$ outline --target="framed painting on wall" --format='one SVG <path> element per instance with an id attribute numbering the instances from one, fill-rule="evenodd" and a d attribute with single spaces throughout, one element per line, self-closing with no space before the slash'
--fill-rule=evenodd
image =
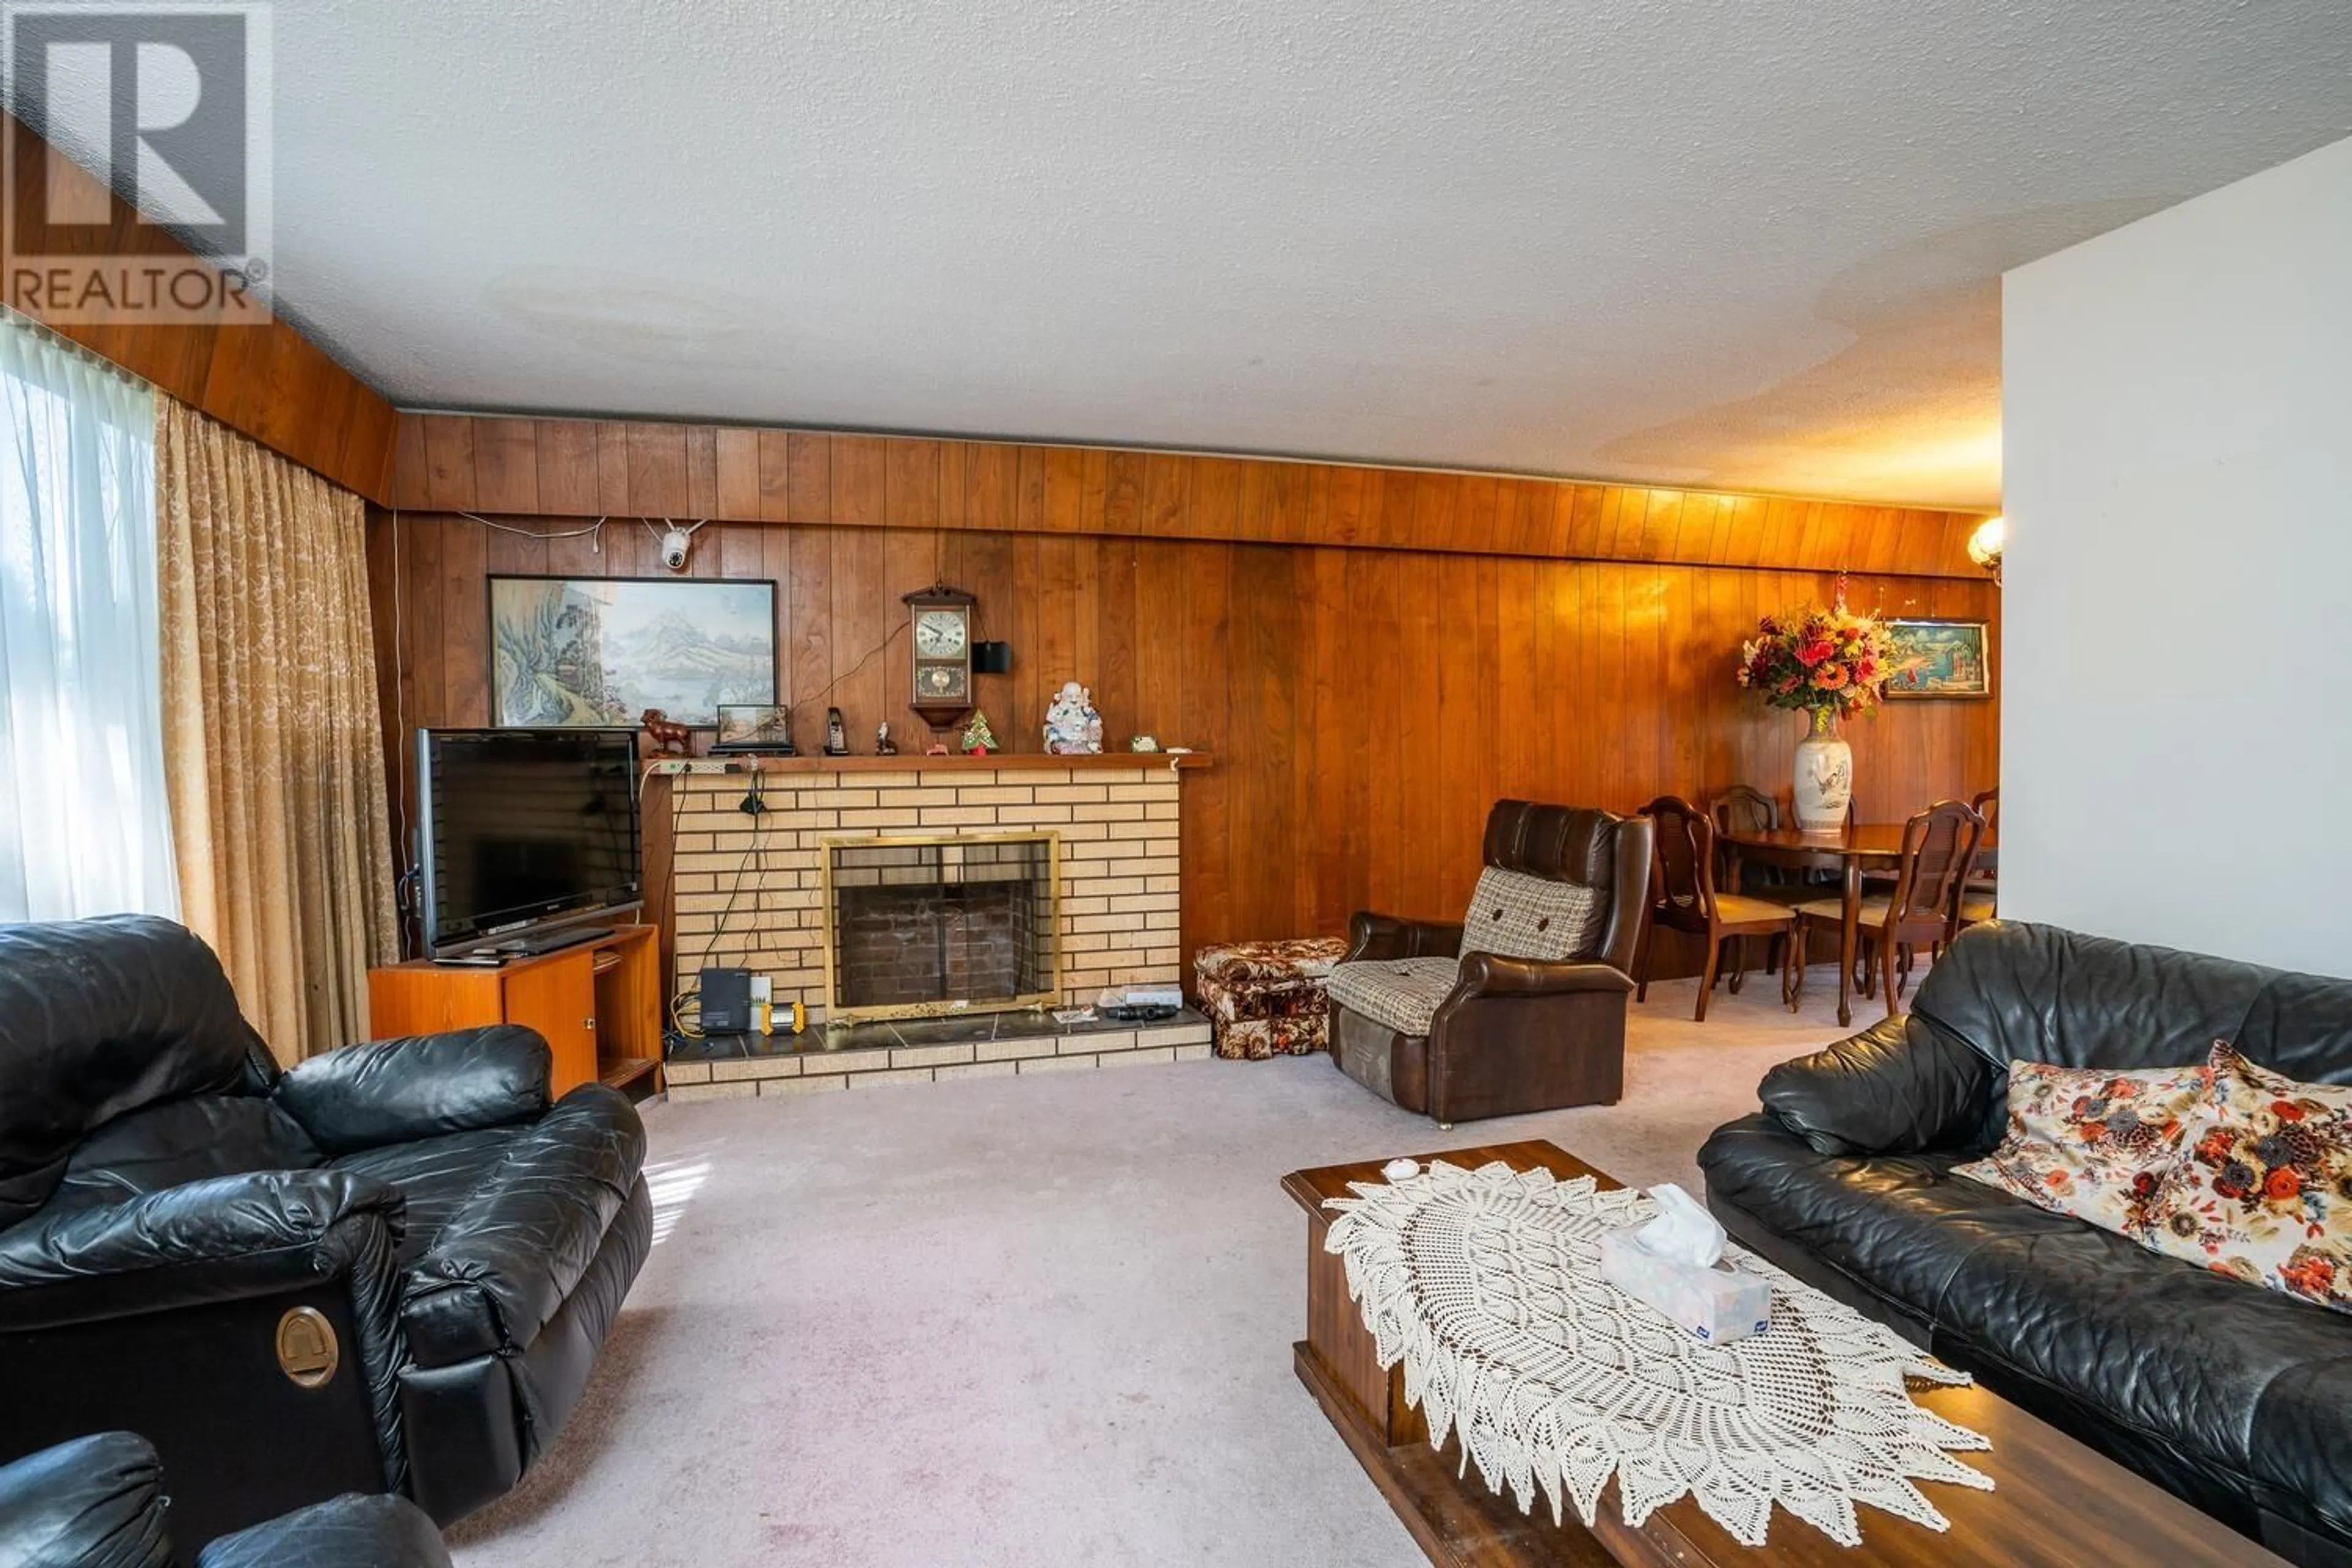
<path id="1" fill-rule="evenodd" d="M 1889 699 L 1984 699 L 1992 695 L 1985 622 L 1924 619 L 1890 619 L 1885 622 L 1897 672 L 1886 684 L 1884 694 Z"/>
<path id="2" fill-rule="evenodd" d="M 490 644 L 491 722 L 501 727 L 633 726 L 646 710 L 659 710 L 672 722 L 705 729 L 716 725 L 721 705 L 775 703 L 778 690 L 774 582 L 765 581 L 494 576 L 488 578 Z"/>

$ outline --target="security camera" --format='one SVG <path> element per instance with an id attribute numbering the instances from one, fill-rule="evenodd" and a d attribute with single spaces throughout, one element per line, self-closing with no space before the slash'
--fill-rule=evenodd
<path id="1" fill-rule="evenodd" d="M 683 571 L 687 564 L 690 543 L 690 534 L 686 531 L 672 527 L 660 539 L 660 556 L 663 566 L 673 572 Z"/>

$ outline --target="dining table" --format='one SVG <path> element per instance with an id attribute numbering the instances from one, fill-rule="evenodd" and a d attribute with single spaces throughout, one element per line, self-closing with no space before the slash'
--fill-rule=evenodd
<path id="1" fill-rule="evenodd" d="M 1852 1024 L 1854 963 L 1859 944 L 1859 909 L 1864 870 L 1897 870 L 1902 859 L 1906 823 L 1849 823 L 1836 829 L 1759 828 L 1719 829 L 1715 837 L 1727 857 L 1726 889 L 1740 887 L 1740 865 L 1748 860 L 1802 870 L 1833 869 L 1841 876 L 1843 915 L 1840 929 L 1838 1018 L 1841 1026 Z M 1990 835 L 1979 846 L 1978 865 L 1988 865 L 1997 844 Z"/>

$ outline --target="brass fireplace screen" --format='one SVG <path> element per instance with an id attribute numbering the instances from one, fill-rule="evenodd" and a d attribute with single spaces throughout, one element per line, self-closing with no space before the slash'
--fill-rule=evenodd
<path id="1" fill-rule="evenodd" d="M 940 837 L 832 837 L 824 841 L 822 897 L 828 1014 L 833 1018 L 926 1016 L 1058 1005 L 1060 998 L 1058 922 L 1058 835 L 1047 832 Z"/>

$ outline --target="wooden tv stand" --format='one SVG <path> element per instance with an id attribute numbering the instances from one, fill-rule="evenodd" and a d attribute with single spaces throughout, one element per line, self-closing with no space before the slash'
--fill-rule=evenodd
<path id="1" fill-rule="evenodd" d="M 370 970 L 371 1034 L 380 1038 L 506 1023 L 533 1027 L 547 1038 L 553 1054 L 552 1093 L 559 1096 L 583 1082 L 601 1081 L 619 1089 L 651 1074 L 656 1091 L 660 1086 L 663 1012 L 656 927 L 647 924 L 615 925 L 608 935 L 543 954 L 516 958 L 496 968 L 448 965 L 418 959 Z"/>

